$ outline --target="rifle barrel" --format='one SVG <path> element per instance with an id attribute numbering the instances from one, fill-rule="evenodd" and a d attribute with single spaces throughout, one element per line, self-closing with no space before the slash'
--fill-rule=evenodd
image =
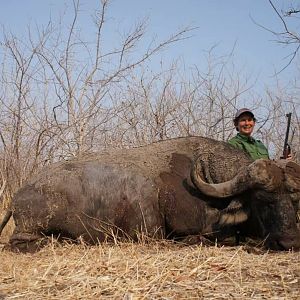
<path id="1" fill-rule="evenodd" d="M 291 118 L 292 113 L 290 112 L 291 113 L 287 113 L 286 116 L 288 120 L 287 122 L 287 126 L 285 138 L 283 150 L 283 154 L 284 158 L 286 158 L 287 152 L 287 150 L 286 152 L 288 145 L 289 147 L 288 142 L 290 128 Z"/>

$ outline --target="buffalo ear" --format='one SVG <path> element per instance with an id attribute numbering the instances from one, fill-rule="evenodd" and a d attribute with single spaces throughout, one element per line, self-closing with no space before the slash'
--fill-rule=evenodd
<path id="1" fill-rule="evenodd" d="M 236 199 L 233 199 L 227 207 L 220 212 L 219 225 L 221 226 L 236 225 L 244 222 L 248 219 L 249 215 L 249 211 L 243 206 L 242 202 Z"/>
<path id="2" fill-rule="evenodd" d="M 287 187 L 289 189 L 293 192 L 300 192 L 300 165 L 292 161 L 288 161 L 284 170 L 285 174 L 285 178 Z"/>

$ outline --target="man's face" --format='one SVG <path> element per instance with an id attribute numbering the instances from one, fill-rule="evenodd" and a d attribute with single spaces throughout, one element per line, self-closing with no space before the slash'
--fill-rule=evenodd
<path id="1" fill-rule="evenodd" d="M 251 114 L 245 113 L 240 116 L 237 122 L 237 126 L 239 133 L 246 136 L 250 136 L 252 134 L 255 124 L 255 122 Z"/>

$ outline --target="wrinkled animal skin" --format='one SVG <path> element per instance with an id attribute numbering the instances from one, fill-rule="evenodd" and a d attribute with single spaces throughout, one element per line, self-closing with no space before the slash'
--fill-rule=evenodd
<path id="1" fill-rule="evenodd" d="M 298 187 L 297 182 L 293 191 L 289 191 L 282 180 L 275 180 L 285 175 L 284 169 L 276 168 L 271 161 L 265 164 L 279 171 L 277 176 L 262 169 L 277 185 L 273 190 L 264 183 L 256 183 L 248 189 L 247 182 L 241 182 L 244 190 L 236 195 L 232 195 L 221 198 L 208 195 L 193 184 L 190 176 L 193 166 L 197 166 L 197 177 L 210 184 L 217 184 L 230 180 L 240 172 L 247 170 L 252 161 L 246 154 L 225 143 L 202 137 L 185 137 L 158 142 L 142 147 L 127 149 L 116 149 L 109 152 L 95 153 L 76 159 L 57 163 L 44 169 L 24 185 L 15 195 L 12 202 L 12 212 L 16 227 L 10 239 L 8 247 L 14 250 L 33 251 L 40 247 L 43 237 L 53 235 L 74 240 L 81 239 L 88 243 L 93 244 L 118 237 L 137 240 L 142 233 L 153 238 L 180 238 L 191 235 L 201 234 L 213 239 L 234 235 L 237 229 L 245 235 L 264 240 L 268 248 L 284 250 L 300 247 L 300 235 L 296 223 L 295 212 L 292 201 L 299 201 L 294 196 Z M 291 183 L 299 174 L 296 166 L 296 175 L 292 175 Z"/>

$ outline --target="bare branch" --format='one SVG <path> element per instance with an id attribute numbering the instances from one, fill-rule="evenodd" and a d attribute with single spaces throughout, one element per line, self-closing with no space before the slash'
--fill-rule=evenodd
<path id="1" fill-rule="evenodd" d="M 295 46 L 294 50 L 286 57 L 288 61 L 275 75 L 280 73 L 284 70 L 288 68 L 294 60 L 299 50 L 300 46 L 300 35 L 295 32 L 291 31 L 284 17 L 289 17 L 293 14 L 298 14 L 299 10 L 292 9 L 282 14 L 280 13 L 274 4 L 272 0 L 268 0 L 269 3 L 275 13 L 280 20 L 281 23 L 284 30 L 281 32 L 277 32 L 262 25 L 257 23 L 257 22 L 252 19 L 253 22 L 260 27 L 269 32 L 276 37 L 276 42 L 280 44 L 291 45 Z"/>

